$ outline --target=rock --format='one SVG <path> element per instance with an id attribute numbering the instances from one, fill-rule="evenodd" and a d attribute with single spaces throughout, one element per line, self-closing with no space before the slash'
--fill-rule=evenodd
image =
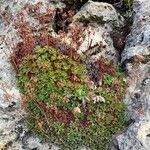
<path id="1" fill-rule="evenodd" d="M 127 124 L 127 126 L 121 134 L 115 138 L 116 143 L 119 150 L 150 150 L 150 137 L 149 139 L 150 131 L 150 76 L 150 48 L 149 50 L 150 44 L 149 40 L 150 32 L 150 24 L 149 26 L 150 19 L 149 15 L 150 11 L 150 4 L 148 0 L 135 0 L 133 8 L 134 12 L 133 24 L 131 32 L 127 38 L 125 48 L 122 54 L 122 64 L 126 64 L 126 68 L 128 72 L 128 75 L 126 79 L 129 86 L 126 94 L 124 100 L 125 105 L 127 110 L 125 115 Z"/>
<path id="2" fill-rule="evenodd" d="M 124 20 L 122 16 L 118 13 L 112 5 L 107 3 L 99 2 L 88 1 L 74 17 L 73 16 L 74 21 L 77 21 L 85 23 L 96 23 L 100 25 L 101 26 L 107 24 L 113 28 L 119 27 L 124 25 Z"/>
<path id="3" fill-rule="evenodd" d="M 115 64 L 118 60 L 119 54 L 114 45 L 113 40 L 111 37 L 111 33 L 116 30 L 116 31 L 120 29 L 125 26 L 125 22 L 123 17 L 117 12 L 113 6 L 107 3 L 98 2 L 88 1 L 79 11 L 73 18 L 73 21 L 72 25 L 73 25 L 78 22 L 80 22 L 77 24 L 83 24 L 83 26 L 86 26 L 85 30 L 81 33 L 83 37 L 79 40 L 81 44 L 80 45 L 78 49 L 78 53 L 83 53 L 88 56 L 90 56 L 87 58 L 91 61 L 95 61 L 101 57 L 99 56 L 103 56 L 108 59 L 113 61 Z M 121 36 L 121 32 L 119 32 L 119 33 Z"/>
<path id="4" fill-rule="evenodd" d="M 127 78 L 129 86 L 127 90 L 127 92 L 125 96 L 124 102 L 126 106 L 126 121 L 128 125 L 127 126 L 122 132 L 122 134 L 121 134 L 115 138 L 117 143 L 117 146 L 119 150 L 129 150 L 127 149 L 136 150 L 149 150 L 150 148 L 150 140 L 149 136 L 150 130 L 150 108 L 149 110 L 150 104 L 150 64 L 141 64 L 138 66 L 133 66 L 132 71 L 130 71 L 129 75 Z"/>
<path id="5" fill-rule="evenodd" d="M 28 148 L 32 149 L 36 149 L 43 150 L 44 149 L 45 150 L 49 150 L 50 147 L 49 144 L 45 143 L 46 144 L 42 143 L 44 144 L 40 143 L 41 141 L 37 138 L 30 136 L 32 137 L 29 137 L 26 141 L 26 142 L 28 146 Z"/>
<path id="6" fill-rule="evenodd" d="M 124 102 L 127 106 L 128 112 L 127 116 L 128 120 L 132 119 L 133 120 L 150 120 L 150 111 L 148 108 L 150 104 L 150 77 L 150 64 L 144 65 L 141 64 L 139 67 L 135 66 L 133 66 L 134 70 L 133 68 L 128 78 L 127 79 L 129 83 L 129 87 L 127 91 L 127 93 L 125 97 Z"/>
<path id="7" fill-rule="evenodd" d="M 132 27 L 131 32 L 126 39 L 126 45 L 124 51 L 123 49 L 122 58 L 122 63 L 126 63 L 127 61 L 132 59 L 135 55 L 143 56 L 149 60 L 146 61 L 149 61 L 150 59 L 150 44 L 149 40 L 150 34 L 150 15 L 149 17 L 150 11 L 150 5 L 149 0 L 135 0 L 133 4 L 133 13 L 134 11 L 133 23 Z M 148 58 L 146 57 L 147 55 L 148 57 Z"/>
<path id="8" fill-rule="evenodd" d="M 122 150 L 130 150 L 128 149 L 135 150 L 149 150 L 150 146 L 150 138 L 146 135 L 148 135 L 149 132 L 150 134 L 150 122 L 148 121 L 140 121 L 142 122 L 137 122 L 130 126 L 126 132 L 121 135 L 117 137 L 118 145 L 119 149 Z"/>

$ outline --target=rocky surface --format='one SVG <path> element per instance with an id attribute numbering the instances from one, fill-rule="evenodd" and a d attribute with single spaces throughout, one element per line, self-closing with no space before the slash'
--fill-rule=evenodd
<path id="1" fill-rule="evenodd" d="M 124 50 L 122 54 L 122 63 L 126 63 L 126 67 L 128 74 L 127 80 L 129 84 L 129 86 L 124 101 L 127 107 L 126 116 L 126 120 L 128 121 L 129 125 L 123 132 L 122 134 L 117 137 L 116 136 L 116 141 L 114 142 L 117 146 L 118 149 L 123 150 L 149 150 L 150 148 L 150 108 L 149 110 L 150 102 L 150 61 L 149 63 L 150 55 L 150 47 L 149 49 L 150 43 L 150 28 L 149 24 L 150 20 L 149 16 L 150 10 L 150 4 L 148 0 L 135 0 L 133 8 L 134 12 L 133 25 L 130 33 L 126 40 L 126 45 Z"/>
<path id="2" fill-rule="evenodd" d="M 100 56 L 104 56 L 104 57 L 114 61 L 114 62 L 118 62 L 117 61 L 119 53 L 115 47 L 114 46 L 113 39 L 111 38 L 111 34 L 114 30 L 115 29 L 119 30 L 125 26 L 125 21 L 123 17 L 117 12 L 113 6 L 107 3 L 102 3 L 98 2 L 88 1 L 73 18 L 73 25 L 76 21 L 81 23 L 87 27 L 83 33 L 83 38 L 79 40 L 83 41 L 78 50 L 78 53 L 82 53 L 88 50 L 87 54 L 93 57 L 90 58 L 94 60 L 95 60 L 99 58 Z M 121 32 L 120 35 L 121 37 Z"/>
<path id="3" fill-rule="evenodd" d="M 125 97 L 124 102 L 127 108 L 126 113 L 126 121 L 128 122 L 128 126 L 125 129 L 122 134 L 117 137 L 116 136 L 115 142 L 119 150 L 129 150 L 127 149 L 135 150 L 149 150 L 150 146 L 150 136 L 149 138 L 150 132 L 150 112 L 149 108 L 150 102 L 150 75 L 150 65 L 149 63 L 147 64 L 135 64 L 127 79 L 129 83 L 129 87 L 127 91 L 127 93 Z"/>
<path id="4" fill-rule="evenodd" d="M 150 11 L 150 5 L 149 0 L 134 0 L 134 14 L 133 25 L 130 33 L 126 40 L 126 45 L 122 55 L 122 63 L 125 64 L 128 74 L 126 81 L 130 84 L 129 85 L 124 101 L 127 107 L 126 115 L 126 119 L 129 125 L 117 136 L 114 139 L 112 150 L 150 150 L 150 111 L 149 107 L 150 103 L 150 65 L 149 61 L 150 49 L 150 33 L 150 19 L 149 15 Z M 66 7 L 66 2 L 65 4 L 60 0 L 55 1 L 35 0 L 31 2 L 30 0 L 22 1 L 10 0 L 6 1 L 0 0 L 0 77 L 0 149 L 5 147 L 9 150 L 21 150 L 25 149 L 28 150 L 48 150 L 50 149 L 55 150 L 59 148 L 51 144 L 44 143 L 30 133 L 25 125 L 25 113 L 22 106 L 23 97 L 20 94 L 17 88 L 16 83 L 15 74 L 9 61 L 10 53 L 12 49 L 21 39 L 18 37 L 17 32 L 13 24 L 16 18 L 16 14 L 25 6 L 32 4 L 36 4 L 40 2 L 44 3 L 40 7 L 40 12 L 45 12 L 47 7 L 53 9 Z M 117 63 L 119 54 L 115 46 L 116 42 L 111 37 L 111 32 L 119 32 L 116 37 L 120 37 L 123 34 L 119 31 L 124 27 L 125 23 L 123 18 L 110 4 L 88 1 L 74 16 L 70 24 L 67 28 L 76 28 L 78 26 L 85 28 L 81 34 L 82 36 L 74 43 L 79 43 L 79 47 L 76 47 L 79 53 L 87 52 L 90 57 L 90 60 L 94 60 L 98 58 L 102 55 Z M 40 25 L 33 18 L 24 11 L 26 21 L 28 21 L 33 25 L 38 27 Z M 69 44 L 71 40 L 69 32 L 64 35 L 62 40 Z M 61 36 L 54 32 L 53 26 L 53 22 L 47 26 L 54 36 L 61 37 Z M 5 22 L 2 16 L 5 16 Z"/>
<path id="5" fill-rule="evenodd" d="M 144 56 L 146 60 L 146 61 L 150 61 L 146 59 L 149 59 L 150 57 L 149 58 L 150 54 L 150 15 L 149 17 L 150 11 L 150 5 L 149 0 L 135 0 L 133 4 L 133 23 L 132 27 L 131 32 L 128 36 L 126 40 L 126 45 L 124 50 L 122 54 L 122 62 L 124 62 L 128 60 L 130 60 L 136 55 Z"/>

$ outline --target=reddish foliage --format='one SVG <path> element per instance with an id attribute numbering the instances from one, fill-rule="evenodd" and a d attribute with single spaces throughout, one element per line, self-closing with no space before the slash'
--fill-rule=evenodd
<path id="1" fill-rule="evenodd" d="M 54 121 L 62 123 L 66 126 L 64 127 L 68 127 L 70 124 L 72 120 L 73 122 L 74 118 L 74 114 L 70 111 L 64 110 L 57 107 L 53 105 L 48 105 L 44 103 L 35 101 L 36 105 L 37 105 L 43 110 L 45 111 L 48 116 L 46 116 Z"/>
<path id="2" fill-rule="evenodd" d="M 42 32 L 41 33 L 39 36 L 26 35 L 24 38 L 23 42 L 18 43 L 16 49 L 16 50 L 12 56 L 11 59 L 12 61 L 13 59 L 12 64 L 16 64 L 17 68 L 20 63 L 23 57 L 28 55 L 29 54 L 34 53 L 34 49 L 36 45 L 45 46 L 49 46 L 54 48 L 58 50 L 62 53 L 69 56 L 70 58 L 75 59 L 77 53 L 76 53 L 75 49 L 72 48 L 66 44 L 61 42 L 58 38 L 55 38 L 51 36 L 48 33 Z"/>
<path id="3" fill-rule="evenodd" d="M 80 28 L 82 27 L 81 26 L 76 24 L 74 27 L 70 27 L 70 31 L 69 29 L 70 33 L 70 38 L 75 42 L 79 41 L 80 37 L 81 39 L 82 34 L 85 30 L 85 27 Z"/>
<path id="4" fill-rule="evenodd" d="M 96 63 L 95 65 L 97 70 L 98 70 L 98 81 L 103 80 L 104 75 L 107 74 L 111 75 L 111 76 L 115 75 L 115 67 L 114 69 L 113 64 L 107 63 L 106 62 L 106 58 L 105 60 L 102 56 Z"/>
<path id="5" fill-rule="evenodd" d="M 63 123 L 65 127 L 69 127 L 69 126 L 72 120 L 73 122 L 75 118 L 75 117 L 73 113 L 73 112 L 65 110 L 61 108 L 61 109 L 53 105 L 49 105 L 38 101 L 35 101 L 36 105 L 46 112 L 47 117 L 53 120 L 54 121 L 61 123 Z M 83 119 L 79 121 L 78 127 L 82 129 L 84 129 L 89 126 L 88 125 L 89 123 L 87 117 L 88 119 L 89 114 L 90 114 L 88 110 L 84 110 L 84 115 Z"/>
<path id="6" fill-rule="evenodd" d="M 70 71 L 69 73 L 68 71 L 68 79 L 73 83 L 80 83 L 81 82 L 80 78 L 76 75 L 74 74 Z"/>
<path id="7" fill-rule="evenodd" d="M 52 18 L 53 14 L 53 11 L 49 9 L 46 11 L 46 13 L 36 15 L 35 18 L 36 19 L 38 20 L 40 24 L 44 24 L 47 23 L 52 22 L 53 16 Z"/>
<path id="8" fill-rule="evenodd" d="M 89 124 L 88 117 L 90 114 L 91 113 L 87 110 L 84 110 L 83 114 L 84 112 L 84 117 L 83 118 L 80 122 L 78 126 L 79 128 L 86 129 L 84 128 L 88 127 Z"/>
<path id="9" fill-rule="evenodd" d="M 35 28 L 36 27 L 31 26 L 29 23 L 24 20 L 24 15 L 22 11 L 18 12 L 17 16 L 16 14 L 16 19 L 14 24 L 16 29 L 18 30 L 18 35 L 22 40 L 22 42 L 19 42 L 15 48 L 13 53 L 11 57 L 11 61 L 14 66 L 14 67 L 17 72 L 19 64 L 22 60 L 23 57 L 28 55 L 34 53 L 34 49 L 36 45 L 45 46 L 49 46 L 54 48 L 58 50 L 62 53 L 69 56 L 70 58 L 75 59 L 77 58 L 76 55 L 77 54 L 75 49 L 69 45 L 62 43 L 62 42 L 61 38 L 55 38 L 50 35 L 50 33 L 48 33 L 46 27 L 45 28 L 44 24 L 50 22 L 53 16 L 53 11 L 51 10 L 47 10 L 47 12 L 42 14 L 37 13 L 34 17 L 37 19 L 42 26 L 41 30 L 37 32 Z M 30 5 L 23 9 L 27 9 L 29 13 L 32 12 L 40 12 L 38 11 L 41 4 L 40 3 L 35 5 Z M 77 34 L 72 36 L 73 39 L 76 40 L 78 39 Z M 70 16 L 74 13 L 68 11 L 67 16 Z M 64 11 L 61 12 L 63 13 L 61 17 L 62 18 L 66 18 L 63 16 L 64 12 Z"/>

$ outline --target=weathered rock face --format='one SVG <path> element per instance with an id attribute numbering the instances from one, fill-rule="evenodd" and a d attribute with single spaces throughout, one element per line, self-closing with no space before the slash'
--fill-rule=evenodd
<path id="1" fill-rule="evenodd" d="M 118 147 L 121 150 L 129 150 L 127 149 L 136 150 L 149 150 L 150 146 L 150 140 L 149 136 L 150 132 L 150 112 L 149 108 L 150 102 L 150 75 L 150 64 L 140 64 L 139 66 L 135 65 L 133 70 L 130 73 L 127 79 L 129 83 L 129 87 L 126 95 L 124 101 L 125 104 L 127 109 L 126 112 L 126 119 L 127 121 L 130 125 L 126 127 L 122 134 L 117 137 L 116 139 Z"/>
<path id="2" fill-rule="evenodd" d="M 149 110 L 150 104 L 150 61 L 149 63 L 150 58 L 149 53 L 150 55 L 150 48 L 149 50 L 150 43 L 149 36 L 150 31 L 149 20 L 150 22 L 149 13 L 150 9 L 150 4 L 148 0 L 135 0 L 134 3 L 133 9 L 135 13 L 134 16 L 133 24 L 131 32 L 127 38 L 125 48 L 122 54 L 122 63 L 125 63 L 128 74 L 127 80 L 129 83 L 129 87 L 127 91 L 127 93 L 125 97 L 124 102 L 127 108 L 126 115 L 126 119 L 130 125 L 124 130 L 122 134 L 117 137 L 116 138 L 115 142 L 114 142 L 117 148 L 121 150 L 149 150 L 150 148 L 150 108 Z"/>
<path id="3" fill-rule="evenodd" d="M 138 55 L 144 56 L 145 58 L 145 59 L 149 59 L 150 53 L 150 15 L 149 17 L 150 11 L 150 5 L 149 0 L 135 0 L 134 3 L 133 8 L 134 14 L 133 21 L 133 25 L 130 33 L 126 40 L 126 45 L 124 50 L 122 54 L 122 62 L 124 62 L 133 58 L 133 56 Z M 145 60 L 147 61 L 149 60 Z"/>
<path id="4" fill-rule="evenodd" d="M 86 3 L 81 9 L 74 17 L 74 20 L 78 20 L 78 21 L 86 23 L 86 22 L 89 23 L 96 23 L 102 26 L 103 25 L 108 24 L 109 22 L 109 26 L 113 27 L 112 28 L 116 27 L 120 27 L 122 25 L 123 27 L 124 23 L 124 20 L 122 16 L 117 12 L 113 6 L 107 3 L 105 3 L 89 1 L 89 2 Z"/>
<path id="5" fill-rule="evenodd" d="M 118 55 L 118 51 L 116 49 L 113 44 L 113 41 L 111 37 L 111 33 L 112 33 L 114 29 L 120 29 L 125 26 L 125 21 L 123 17 L 115 10 L 113 6 L 107 3 L 88 1 L 81 9 L 73 18 L 73 23 L 78 22 L 82 23 L 83 25 L 87 26 L 83 34 L 82 39 L 80 39 L 82 44 L 80 46 L 77 53 L 81 53 L 87 51 L 88 55 L 91 55 L 91 59 L 95 60 L 99 58 L 100 56 L 104 56 L 104 57 L 114 61 L 115 62 L 117 62 Z"/>

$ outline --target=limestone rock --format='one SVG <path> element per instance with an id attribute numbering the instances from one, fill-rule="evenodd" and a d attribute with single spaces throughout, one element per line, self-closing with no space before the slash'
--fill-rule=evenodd
<path id="1" fill-rule="evenodd" d="M 86 23 L 86 22 L 89 23 L 96 23 L 100 25 L 101 26 L 105 24 L 109 24 L 110 26 L 114 28 L 115 27 L 119 27 L 124 25 L 124 20 L 122 16 L 117 12 L 113 6 L 107 3 L 99 2 L 88 1 L 74 17 L 73 19 L 76 21 L 78 21 Z"/>
<path id="2" fill-rule="evenodd" d="M 138 66 L 133 66 L 128 77 L 127 76 L 127 81 L 129 85 L 127 92 L 124 99 L 124 102 L 126 106 L 126 115 L 125 113 L 126 119 L 127 127 L 123 130 L 121 134 L 115 138 L 114 143 L 115 146 L 120 150 L 129 150 L 127 149 L 136 150 L 149 150 L 150 148 L 150 137 L 149 139 L 150 131 L 150 108 L 149 110 L 150 104 L 150 64 L 142 64 Z M 113 146 L 112 149 L 113 150 Z"/>
<path id="3" fill-rule="evenodd" d="M 135 0 L 134 2 L 133 9 L 134 15 L 133 19 L 133 23 L 132 27 L 131 32 L 128 36 L 126 40 L 126 45 L 124 50 L 122 54 L 122 63 L 126 61 L 127 60 L 129 60 L 136 55 L 140 55 L 145 57 L 145 58 L 149 59 L 150 53 L 150 41 L 149 43 L 150 35 L 150 15 L 149 17 L 150 11 L 150 5 L 149 0 Z M 147 56 L 149 57 L 146 57 Z"/>
<path id="4" fill-rule="evenodd" d="M 91 61 L 95 61 L 101 57 L 102 56 L 109 59 L 116 63 L 118 61 L 118 57 L 119 53 L 116 49 L 115 46 L 116 45 L 111 37 L 111 33 L 121 29 L 125 25 L 125 21 L 123 17 L 117 12 L 113 6 L 107 3 L 99 2 L 88 1 L 77 13 L 73 18 L 73 22 L 72 25 L 73 25 L 78 22 L 83 24 L 83 26 L 87 26 L 86 27 L 82 34 L 82 38 L 80 38 L 80 43 L 81 43 L 78 49 L 78 53 L 83 53 L 87 55 L 90 62 Z M 120 34 L 121 36 L 121 32 L 119 32 Z"/>
<path id="5" fill-rule="evenodd" d="M 122 133 L 118 136 L 115 139 L 114 145 L 120 150 L 149 150 L 150 148 L 150 108 L 149 110 L 150 104 L 150 61 L 149 63 L 150 57 L 150 48 L 149 50 L 150 44 L 149 40 L 150 32 L 150 19 L 149 15 L 150 11 L 150 5 L 149 0 L 135 0 L 133 8 L 134 12 L 133 24 L 131 32 L 127 38 L 125 48 L 122 54 L 122 63 L 126 63 L 126 69 L 128 70 L 128 74 L 127 81 L 129 85 L 127 92 L 124 99 L 124 102 L 126 106 L 126 120 L 128 125 Z"/>

